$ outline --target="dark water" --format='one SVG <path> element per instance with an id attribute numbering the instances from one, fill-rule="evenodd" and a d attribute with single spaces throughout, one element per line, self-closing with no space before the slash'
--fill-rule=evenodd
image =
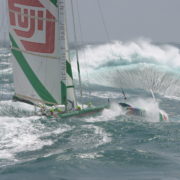
<path id="1" fill-rule="evenodd" d="M 1 52 L 0 64 L 1 80 L 0 127 L 0 180 L 90 180 L 180 180 L 180 121 L 179 70 L 180 64 L 179 51 L 175 49 L 161 47 L 146 43 L 146 49 L 141 43 L 142 52 L 133 49 L 133 45 L 123 45 L 114 47 L 114 45 L 105 45 L 98 47 L 88 47 L 85 51 L 88 57 L 91 50 L 95 50 L 94 56 L 98 59 L 99 65 L 94 59 L 90 62 L 86 64 L 88 67 L 88 72 L 82 70 L 83 78 L 85 79 L 83 83 L 85 91 L 84 99 L 78 101 L 91 102 L 96 105 L 107 102 L 107 98 L 110 98 L 113 103 L 110 109 L 91 117 L 62 119 L 49 119 L 32 115 L 34 107 L 20 103 L 10 101 L 14 92 L 13 87 L 12 70 L 9 63 L 9 54 L 5 52 Z M 149 110 L 149 116 L 142 118 L 125 116 L 122 110 L 114 103 L 123 99 L 119 89 L 122 85 L 127 93 L 128 98 L 131 103 Z M 167 112 L 169 116 L 169 121 L 163 122 L 159 122 L 156 112 L 160 108 Z M 152 88 L 156 93 L 156 97 L 159 103 L 158 106 L 153 103 L 148 89 Z M 111 50 L 106 55 L 106 46 L 110 46 Z M 136 52 L 136 56 L 131 52 L 126 52 L 130 49 Z M 132 62 L 127 59 L 134 56 Z M 88 83 L 88 81 L 94 82 L 94 85 Z M 136 83 L 133 79 L 136 74 Z M 132 88 L 128 89 L 128 84 Z M 87 90 L 90 89 L 91 95 Z M 121 47 L 121 53 L 118 51 Z M 89 76 L 86 77 L 86 72 Z"/>

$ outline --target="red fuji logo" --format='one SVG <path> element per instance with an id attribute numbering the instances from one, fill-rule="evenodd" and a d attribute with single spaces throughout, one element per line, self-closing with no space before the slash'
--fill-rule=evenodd
<path id="1" fill-rule="evenodd" d="M 52 53 L 54 52 L 55 36 L 55 26 L 56 20 L 54 16 L 47 10 L 39 0 L 8 0 L 9 9 L 10 21 L 11 26 L 16 34 L 19 38 L 22 43 L 22 44 L 27 51 L 35 52 L 40 53 Z M 37 42 L 37 38 L 40 42 Z"/>

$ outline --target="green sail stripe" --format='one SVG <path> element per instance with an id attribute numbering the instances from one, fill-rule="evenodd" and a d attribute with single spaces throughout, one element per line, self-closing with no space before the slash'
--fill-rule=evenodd
<path id="1" fill-rule="evenodd" d="M 67 89 L 65 84 L 62 80 L 61 82 L 61 104 L 62 104 L 66 105 L 67 103 Z"/>
<path id="2" fill-rule="evenodd" d="M 69 76 L 73 79 L 73 77 L 71 65 L 67 60 L 66 63 L 66 71 Z"/>
<path id="3" fill-rule="evenodd" d="M 56 6 L 57 6 L 57 0 L 51 0 L 52 3 Z"/>
<path id="4" fill-rule="evenodd" d="M 33 71 L 30 66 L 21 52 L 14 49 L 12 49 L 12 52 L 18 63 L 22 69 L 24 73 L 34 89 L 37 93 L 42 99 L 42 100 L 54 103 L 57 103 L 55 99 L 53 97 L 44 86 Z M 13 47 L 18 48 L 18 46 L 13 38 L 11 34 L 10 33 L 10 37 L 12 44 Z"/>

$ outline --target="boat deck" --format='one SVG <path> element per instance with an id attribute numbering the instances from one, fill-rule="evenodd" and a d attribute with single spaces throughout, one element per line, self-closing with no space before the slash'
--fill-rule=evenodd
<path id="1" fill-rule="evenodd" d="M 80 110 L 78 110 L 67 112 L 60 114 L 62 113 L 57 114 L 57 117 L 63 118 L 67 118 L 75 116 L 79 117 L 84 116 L 91 114 L 93 114 L 103 111 L 104 109 L 109 107 L 109 105 L 102 105 L 104 106 L 91 107 Z"/>

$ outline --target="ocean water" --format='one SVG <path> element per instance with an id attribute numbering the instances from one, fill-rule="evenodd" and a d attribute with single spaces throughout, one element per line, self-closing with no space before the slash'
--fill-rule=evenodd
<path id="1" fill-rule="evenodd" d="M 13 84 L 12 69 L 10 63 L 10 53 L 6 50 L 0 50 L 0 95 L 1 99 L 0 106 L 0 180 L 113 180 L 180 180 L 180 53 L 178 47 L 170 45 L 156 45 L 144 40 L 126 43 L 118 42 L 114 42 L 110 44 L 94 45 L 83 47 L 80 51 L 81 72 L 82 74 L 84 94 L 83 98 L 79 98 L 79 91 L 77 90 L 78 102 L 85 103 L 91 102 L 95 105 L 107 103 L 108 97 L 111 101 L 111 107 L 96 115 L 81 118 L 51 119 L 34 115 L 34 107 L 20 102 L 14 102 L 11 100 L 14 92 Z M 144 108 L 149 112 L 147 116 L 143 118 L 130 116 L 126 116 L 123 111 L 118 107 L 117 102 L 124 101 L 121 91 L 122 87 L 126 93 L 128 102 L 135 106 Z M 170 116 L 168 121 L 160 122 L 157 115 L 158 109 L 162 109 Z M 150 92 L 151 88 L 154 91 L 158 104 L 154 104 Z M 77 78 L 76 63 L 72 62 L 75 78 Z"/>

